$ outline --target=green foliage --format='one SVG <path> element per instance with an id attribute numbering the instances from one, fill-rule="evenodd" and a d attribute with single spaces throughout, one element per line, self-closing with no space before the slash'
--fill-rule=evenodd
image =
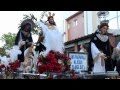
<path id="1" fill-rule="evenodd" d="M 11 49 L 13 46 L 15 41 L 16 35 L 17 34 L 12 33 L 8 32 L 10 33 L 5 34 L 4 33 L 0 39 L 1 40 L 6 43 L 4 45 L 3 48 L 6 49 Z"/>
<path id="2" fill-rule="evenodd" d="M 7 56 L 7 55 L 4 48 L 0 48 L 0 55 L 3 56 Z"/>

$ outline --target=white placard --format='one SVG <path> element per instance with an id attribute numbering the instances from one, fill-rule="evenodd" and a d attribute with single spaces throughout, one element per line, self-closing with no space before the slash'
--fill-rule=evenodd
<path id="1" fill-rule="evenodd" d="M 85 71 L 83 70 L 87 71 L 88 69 L 88 54 L 87 53 L 83 53 L 77 52 L 79 53 L 75 52 L 71 52 L 68 54 L 71 59 L 71 68 L 70 66 L 71 70 L 75 70 L 75 72 L 76 72 Z"/>

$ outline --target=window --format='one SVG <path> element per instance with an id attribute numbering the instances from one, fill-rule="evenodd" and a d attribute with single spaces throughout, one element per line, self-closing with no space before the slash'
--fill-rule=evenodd
<path id="1" fill-rule="evenodd" d="M 74 26 L 77 26 L 78 25 L 78 21 L 76 20 L 74 20 Z"/>
<path id="2" fill-rule="evenodd" d="M 68 23 L 68 27 L 66 28 L 70 29 L 71 27 L 71 23 Z"/>

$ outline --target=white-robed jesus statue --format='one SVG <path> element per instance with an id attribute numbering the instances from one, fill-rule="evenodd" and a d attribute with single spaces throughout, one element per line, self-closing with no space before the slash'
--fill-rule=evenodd
<path id="1" fill-rule="evenodd" d="M 53 50 L 56 51 L 60 51 L 58 52 L 63 53 L 64 48 L 63 35 L 65 35 L 60 32 L 59 31 L 57 27 L 56 28 L 56 23 L 54 22 L 54 18 L 53 18 L 55 14 L 50 15 L 52 14 L 49 12 L 49 16 L 47 15 L 46 15 L 48 19 L 44 24 L 42 21 L 38 22 L 38 26 L 42 28 L 43 33 L 44 37 L 44 41 L 43 44 L 46 48 L 46 51 L 44 53 L 46 56 L 49 52 L 49 51 Z"/>

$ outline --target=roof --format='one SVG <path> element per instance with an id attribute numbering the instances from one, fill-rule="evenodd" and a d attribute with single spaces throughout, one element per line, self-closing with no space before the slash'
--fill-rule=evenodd
<path id="1" fill-rule="evenodd" d="M 82 11 L 78 11 L 78 12 L 74 14 L 66 19 L 67 21 L 80 14 L 84 12 Z"/>
<path id="2" fill-rule="evenodd" d="M 75 43 L 79 41 L 80 41 L 91 38 L 94 33 L 90 34 L 86 36 L 81 37 L 73 40 L 68 41 L 63 44 L 67 45 L 73 43 Z M 115 37 L 119 37 L 120 35 L 115 35 Z M 110 33 L 108 33 L 108 35 L 113 35 Z"/>
<path id="3" fill-rule="evenodd" d="M 86 36 L 81 37 L 76 39 L 65 42 L 65 46 L 66 45 L 80 41 L 91 38 L 91 37 L 93 34 L 94 33 L 90 34 Z"/>

